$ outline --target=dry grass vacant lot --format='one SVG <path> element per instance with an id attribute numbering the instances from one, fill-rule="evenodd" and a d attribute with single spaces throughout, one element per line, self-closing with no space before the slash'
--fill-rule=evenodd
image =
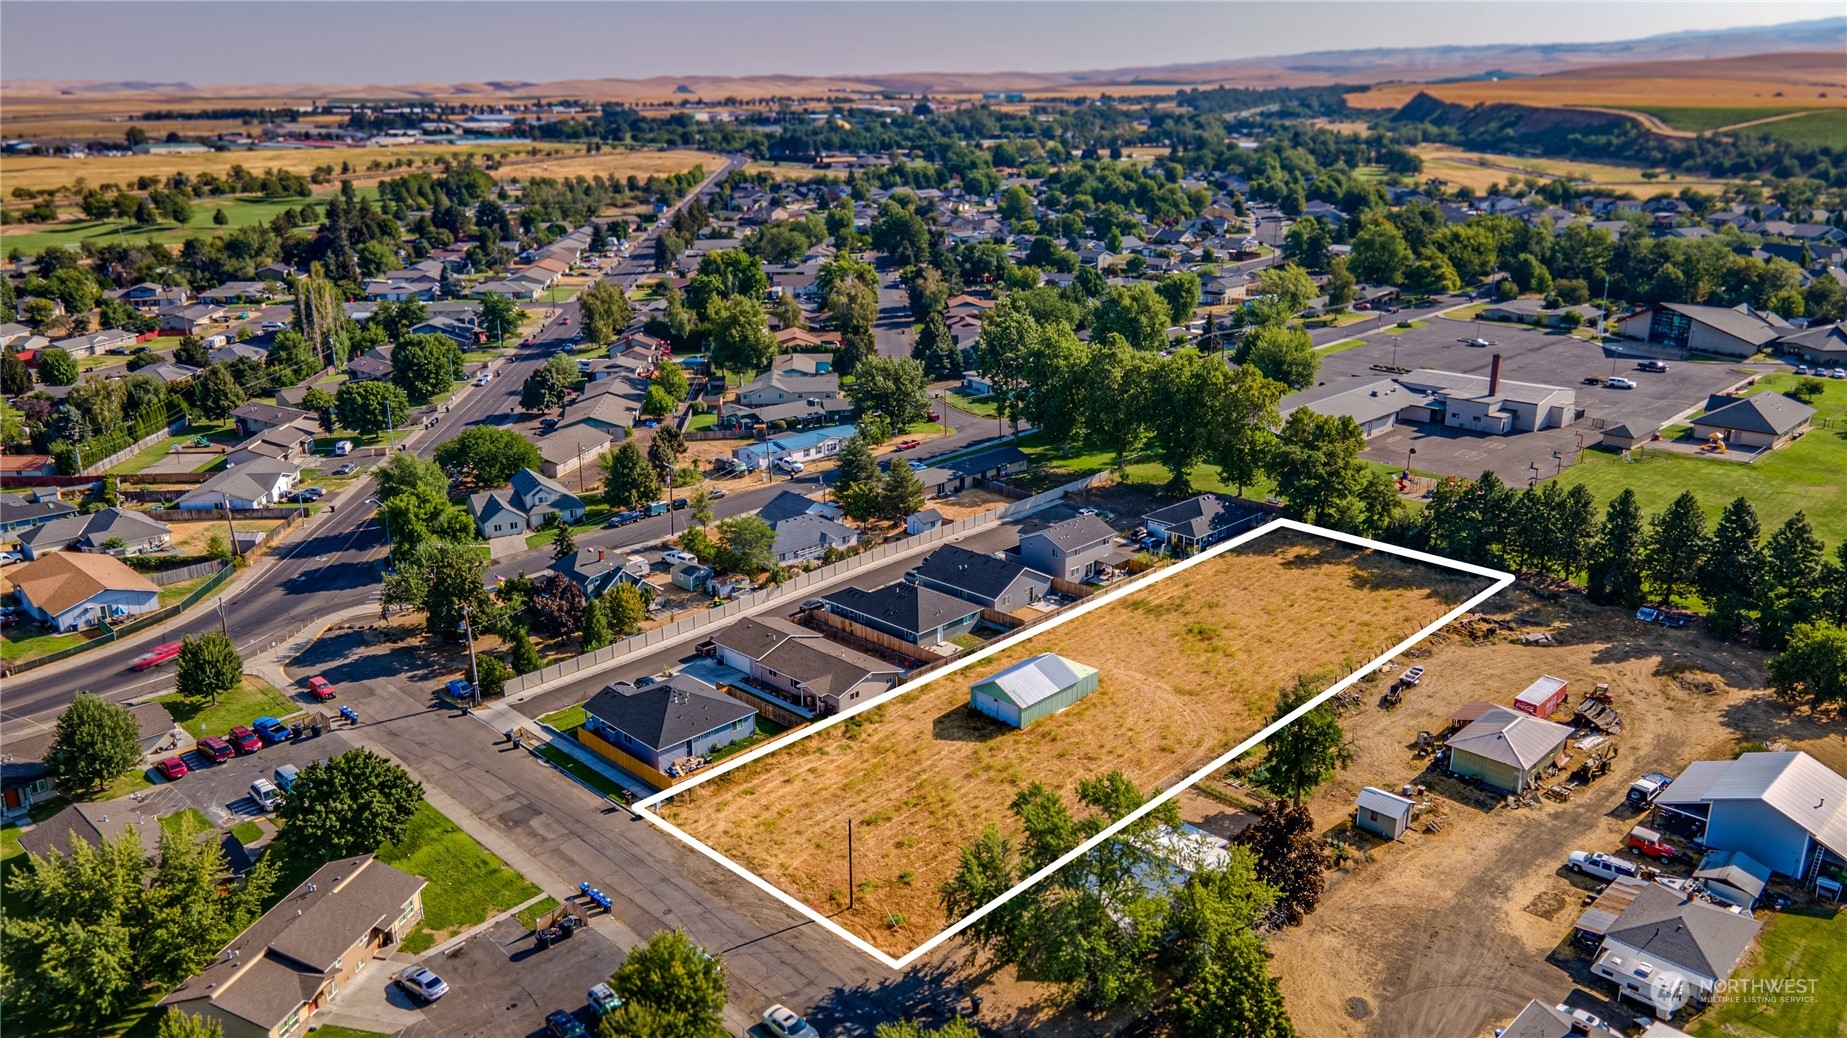
<path id="1" fill-rule="evenodd" d="M 1489 614 L 1516 619 L 1520 630 L 1549 630 L 1559 645 L 1525 645 L 1507 636 L 1476 643 L 1447 629 L 1429 639 L 1428 675 L 1395 712 L 1385 712 L 1369 701 L 1345 720 L 1356 756 L 1351 767 L 1319 792 L 1310 805 L 1323 831 L 1344 828 L 1360 787 L 1426 783 L 1445 822 L 1439 834 L 1414 830 L 1396 844 L 1360 837 L 1355 844 L 1369 854 L 1331 875 L 1328 893 L 1303 926 L 1276 934 L 1269 944 L 1293 1020 L 1302 1034 L 1394 1038 L 1428 1035 L 1481 1035 L 1507 1022 L 1531 998 L 1592 1007 L 1610 988 L 1589 976 L 1588 961 L 1564 944 L 1591 884 L 1571 877 L 1561 865 L 1573 849 L 1615 852 L 1639 816 L 1621 805 L 1629 782 L 1643 771 L 1677 774 L 1693 759 L 1728 759 L 1742 740 L 1785 743 L 1847 773 L 1847 748 L 1838 726 L 1776 704 L 1765 689 L 1762 652 L 1717 642 L 1691 628 L 1676 631 L 1637 622 L 1622 610 L 1595 607 L 1576 596 L 1549 603 L 1517 587 L 1486 603 Z M 1568 680 L 1571 707 L 1598 682 L 1609 682 L 1625 724 L 1612 772 L 1564 802 L 1511 811 L 1469 787 L 1427 771 L 1415 751 L 1418 731 L 1441 732 L 1452 710 L 1475 699 L 1505 704 L 1542 673 Z M 1204 791 L 1234 792 L 1213 779 L 1201 783 Z M 1769 1026 L 1751 1035 L 1796 1033 Z M 1684 876 L 1691 862 L 1670 868 Z"/>
<path id="2" fill-rule="evenodd" d="M 955 865 L 955 849 L 992 823 L 1017 833 L 1006 807 L 1019 790 L 1036 780 L 1070 795 L 1079 779 L 1121 768 L 1142 789 L 1165 788 L 1258 731 L 1273 709 L 1276 691 L 1300 674 L 1343 672 L 1369 660 L 1485 586 L 1484 580 L 1281 530 L 1093 611 L 700 786 L 660 806 L 663 815 L 686 831 L 893 954 L 905 953 L 946 925 L 936 891 Z M 1101 688 L 1075 706 L 1020 732 L 968 711 L 968 684 L 1028 656 L 1053 651 L 1101 668 Z M 855 819 L 856 905 L 848 913 L 844 822 Z"/>

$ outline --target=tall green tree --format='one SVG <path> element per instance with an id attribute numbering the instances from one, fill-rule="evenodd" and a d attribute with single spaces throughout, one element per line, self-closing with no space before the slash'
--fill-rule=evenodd
<path id="1" fill-rule="evenodd" d="M 1815 711 L 1838 710 L 1847 705 L 1847 628 L 1825 621 L 1795 625 L 1783 650 L 1771 659 L 1768 668 L 1771 689 L 1778 698 L 1787 702 L 1807 705 Z"/>
<path id="2" fill-rule="evenodd" d="M 1120 473 L 1125 469 L 1128 455 L 1138 448 L 1146 435 L 1150 420 L 1150 409 L 1147 405 L 1154 390 L 1159 359 L 1154 355 L 1134 350 L 1120 335 L 1108 335 L 1090 350 L 1084 373 L 1084 426 L 1097 444 L 1110 451 L 1114 459 L 1113 468 Z"/>
<path id="3" fill-rule="evenodd" d="M 1252 366 L 1267 377 L 1282 383 L 1292 390 L 1301 390 L 1314 385 L 1319 369 L 1320 359 L 1307 332 L 1300 329 L 1274 325 L 1261 325 L 1248 331 L 1234 353 L 1235 363 Z"/>
<path id="4" fill-rule="evenodd" d="M 75 358 L 65 349 L 58 347 L 46 347 L 39 352 L 37 360 L 39 380 L 46 385 L 55 386 L 70 386 L 76 384 L 81 374 L 80 368 Z"/>
<path id="5" fill-rule="evenodd" d="M 382 846 L 402 839 L 423 800 L 423 788 L 402 767 L 369 749 L 357 748 L 304 767 L 277 814 L 284 824 L 277 838 L 291 862 L 322 862 L 377 850 Z"/>
<path id="6" fill-rule="evenodd" d="M 403 390 L 412 401 L 427 401 L 446 391 L 466 373 L 460 348 L 452 339 L 440 334 L 405 335 L 393 349 L 391 358 L 392 370 L 391 376 L 392 384 Z"/>
<path id="7" fill-rule="evenodd" d="M 776 562 L 774 551 L 775 532 L 769 523 L 755 514 L 745 514 L 722 519 L 718 525 L 718 539 L 720 548 L 716 561 L 719 569 L 744 575 L 753 575 L 770 569 Z"/>
<path id="8" fill-rule="evenodd" d="M 760 259 L 741 249 L 715 250 L 703 257 L 687 288 L 687 298 L 690 305 L 703 316 L 707 314 L 712 303 L 722 299 L 737 297 L 760 300 L 768 294 L 769 284 Z"/>
<path id="9" fill-rule="evenodd" d="M 449 479 L 442 466 L 436 462 L 408 452 L 395 452 L 386 463 L 375 470 L 376 495 L 381 502 L 387 502 L 401 494 L 421 489 L 446 498 Z"/>
<path id="10" fill-rule="evenodd" d="M 1738 497 L 1727 506 L 1714 529 L 1709 549 L 1696 576 L 1696 587 L 1709 606 L 1705 622 L 1709 630 L 1723 637 L 1735 633 L 1756 604 L 1764 559 L 1759 541 L 1761 533 L 1756 509 L 1747 498 Z"/>
<path id="11" fill-rule="evenodd" d="M 1705 516 L 1691 491 L 1683 491 L 1663 512 L 1651 518 L 1643 544 L 1642 561 L 1643 576 L 1656 601 L 1669 605 L 1680 594 L 1693 588 L 1709 542 Z"/>
<path id="12" fill-rule="evenodd" d="M 922 509 L 925 498 L 924 487 L 914 472 L 908 465 L 894 461 L 881 481 L 879 492 L 879 517 L 889 522 L 897 522 Z"/>
<path id="13" fill-rule="evenodd" d="M 590 598 L 585 603 L 582 614 L 582 621 L 580 633 L 580 648 L 582 652 L 588 653 L 607 646 L 613 641 L 607 613 L 600 599 Z"/>
<path id="14" fill-rule="evenodd" d="M 478 326 L 494 338 L 495 344 L 503 344 L 508 334 L 517 334 L 521 323 L 521 315 L 518 305 L 510 297 L 494 293 L 489 293 L 479 298 Z"/>
<path id="15" fill-rule="evenodd" d="M 661 481 L 637 442 L 631 438 L 615 451 L 605 454 L 603 461 L 605 480 L 603 497 L 612 508 L 631 509 L 660 497 L 662 486 Z"/>
<path id="16" fill-rule="evenodd" d="M 604 597 L 612 631 L 620 638 L 639 633 L 646 614 L 647 605 L 639 588 L 632 584 L 621 583 L 610 590 Z"/>
<path id="17" fill-rule="evenodd" d="M 191 380 L 190 397 L 194 409 L 200 417 L 208 421 L 220 422 L 226 420 L 236 408 L 242 405 L 248 397 L 226 364 L 211 364 Z M 41 379 L 45 378 L 41 361 Z"/>
<path id="18" fill-rule="evenodd" d="M 1173 325 L 1184 325 L 1192 318 L 1193 312 L 1198 305 L 1201 293 L 1198 275 L 1189 271 L 1177 271 L 1165 275 L 1156 285 L 1155 289 L 1166 305 L 1169 315 L 1169 323 Z"/>
<path id="19" fill-rule="evenodd" d="M 631 949 L 625 962 L 610 976 L 609 985 L 625 1004 L 600 1024 L 604 1038 L 672 1038 L 722 1038 L 728 1033 L 723 1024 L 723 1013 L 728 997 L 722 958 L 695 945 L 681 930 L 663 930 Z"/>
<path id="20" fill-rule="evenodd" d="M 341 385 L 335 395 L 335 411 L 340 426 L 363 435 L 376 435 L 409 419 L 411 408 L 409 399 L 403 390 L 392 384 L 378 381 L 348 382 Z"/>
<path id="21" fill-rule="evenodd" d="M 215 703 L 220 696 L 240 687 L 243 674 L 243 661 L 234 643 L 221 632 L 207 631 L 195 637 L 184 637 L 177 663 L 176 677 L 177 689 L 181 695 L 198 699 L 210 698 Z"/>
<path id="22" fill-rule="evenodd" d="M 941 310 L 928 313 L 922 320 L 923 325 L 913 346 L 911 357 L 923 364 L 927 378 L 934 380 L 952 379 L 960 375 L 964 367 L 962 355 L 944 318 Z"/>
<path id="23" fill-rule="evenodd" d="M 910 358 L 870 357 L 855 369 L 853 382 L 847 393 L 862 412 L 884 414 L 891 422 L 894 429 L 901 430 L 924 419 L 929 410 L 928 381 L 922 363 Z"/>
<path id="24" fill-rule="evenodd" d="M 866 438 L 856 432 L 843 446 L 836 458 L 835 480 L 832 487 L 832 491 L 837 501 L 852 488 L 876 483 L 881 475 L 871 444 Z"/>
<path id="25" fill-rule="evenodd" d="M 1092 337 L 1118 334 L 1133 348 L 1154 351 L 1166 349 L 1171 316 L 1167 303 L 1151 284 L 1139 283 L 1125 286 L 1112 286 L 1098 302 L 1091 316 Z"/>
<path id="26" fill-rule="evenodd" d="M 79 692 L 56 722 L 53 741 L 44 758 L 47 771 L 57 787 L 69 795 L 97 789 L 130 772 L 142 759 L 138 726 L 128 709 L 85 692 Z"/>
<path id="27" fill-rule="evenodd" d="M 1630 607 L 1640 605 L 1645 598 L 1642 559 L 1646 530 L 1642 511 L 1633 490 L 1625 488 L 1607 507 L 1594 544 L 1588 569 L 1588 592 L 1593 601 Z"/>
<path id="28" fill-rule="evenodd" d="M 1087 376 L 1089 347 L 1080 341 L 1067 325 L 1061 324 L 1041 325 L 1041 333 L 1028 348 L 1023 363 L 1027 391 L 1022 409 L 1023 414 L 1046 439 L 1061 445 L 1068 456 L 1072 441 L 1081 435 L 1086 415 Z"/>
<path id="29" fill-rule="evenodd" d="M 539 470 L 542 461 L 537 447 L 531 440 L 508 428 L 475 424 L 437 447 L 433 459 L 453 476 L 479 488 L 503 487 L 522 469 Z"/>
<path id="30" fill-rule="evenodd" d="M 1358 456 L 1365 443 L 1364 433 L 1350 417 L 1319 415 L 1305 406 L 1294 409 L 1283 424 L 1269 468 L 1286 503 L 1286 514 L 1301 521 L 1331 526 L 1350 511 L 1368 472 Z"/>
<path id="31" fill-rule="evenodd" d="M 81 1033 L 98 1033 L 102 1024 L 139 999 L 141 980 L 134 914 L 143 897 L 146 860 L 138 835 L 130 831 L 95 846 L 73 837 L 68 854 L 55 850 L 45 857 L 29 856 L 29 867 L 10 869 L 6 887 L 6 941 L 0 944 L 0 984 L 6 993 L 9 1015 L 32 1014 L 53 1021 L 77 1025 Z"/>
<path id="32" fill-rule="evenodd" d="M 381 599 L 384 605 L 415 609 L 425 613 L 426 630 L 433 635 L 448 636 L 457 631 L 466 611 L 473 616 L 478 627 L 485 626 L 482 619 L 492 614 L 492 604 L 485 587 L 486 559 L 474 545 L 431 539 L 418 544 L 412 549 L 394 552 L 395 569 L 384 577 Z"/>
<path id="33" fill-rule="evenodd" d="M 757 299 L 739 296 L 714 302 L 711 306 L 704 327 L 705 338 L 711 352 L 711 364 L 718 370 L 753 372 L 766 366 L 775 358 L 777 346 L 776 338 L 768 330 L 767 319 Z"/>
<path id="34" fill-rule="evenodd" d="M 1794 627 L 1824 614 L 1828 599 L 1825 549 L 1803 511 L 1798 511 L 1771 533 L 1764 546 L 1760 596 L 1759 641 L 1766 648 L 1779 648 Z"/>
<path id="35" fill-rule="evenodd" d="M 580 293 L 578 299 L 583 330 L 589 342 L 602 343 L 614 340 L 623 330 L 634 315 L 634 310 L 620 284 L 610 280 L 599 280 Z"/>
<path id="36" fill-rule="evenodd" d="M 1258 784 L 1279 796 L 1286 796 L 1299 808 L 1305 797 L 1351 764 L 1354 755 L 1336 712 L 1325 703 L 1309 710 L 1274 733 L 1264 744 L 1264 761 L 1253 776 Z M 1314 699 L 1325 682 L 1320 676 L 1302 675 L 1280 694 L 1270 721 L 1277 722 Z"/>

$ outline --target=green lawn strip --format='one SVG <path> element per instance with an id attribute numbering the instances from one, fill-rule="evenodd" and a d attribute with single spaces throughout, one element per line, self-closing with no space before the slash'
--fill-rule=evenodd
<path id="1" fill-rule="evenodd" d="M 1317 348 L 1317 352 L 1325 356 L 1347 351 L 1365 345 L 1366 340 L 1355 338 L 1339 340 Z"/>
<path id="2" fill-rule="evenodd" d="M 933 436 L 946 435 L 953 431 L 939 422 L 921 421 L 910 424 L 897 435 L 908 435 L 912 436 L 925 435 Z"/>
<path id="3" fill-rule="evenodd" d="M 184 599 L 187 595 L 212 578 L 211 573 L 197 578 L 161 586 L 159 590 L 159 604 L 163 607 L 173 605 Z"/>
<path id="4" fill-rule="evenodd" d="M 216 707 L 208 700 L 197 700 L 174 693 L 159 697 L 155 700 L 165 705 L 176 721 L 195 738 L 211 735 L 224 736 L 231 727 L 250 724 L 257 716 L 283 717 L 301 708 L 282 693 L 260 679 L 246 675 L 240 688 L 220 696 Z"/>
<path id="5" fill-rule="evenodd" d="M 600 500 L 586 500 L 584 519 L 571 527 L 575 533 L 580 534 L 600 529 L 614 509 Z M 557 538 L 557 528 L 549 528 L 527 536 L 526 543 L 529 549 L 550 546 Z M 566 484 L 575 490 L 576 482 L 566 479 Z"/>
<path id="6" fill-rule="evenodd" d="M 1491 304 L 1483 302 L 1469 305 L 1458 309 L 1448 310 L 1436 315 L 1449 320 L 1473 321 Z"/>
<path id="7" fill-rule="evenodd" d="M 1639 460 L 1624 463 L 1619 454 L 1597 450 L 1585 450 L 1582 462 L 1567 469 L 1560 478 L 1566 486 L 1587 485 L 1602 506 L 1626 488 L 1634 490 L 1644 511 L 1659 512 L 1683 491 L 1692 490 L 1711 521 L 1735 498 L 1742 496 L 1753 502 L 1764 530 L 1771 531 L 1799 509 L 1805 513 L 1819 538 L 1832 545 L 1847 537 L 1847 427 L 1847 383 L 1829 380 L 1823 396 L 1816 401 L 1816 426 L 1802 438 L 1749 464 L 1656 449 L 1640 451 Z M 1759 381 L 1762 388 L 1781 390 L 1794 385 L 1796 377 L 1777 375 Z M 1832 421 L 1833 428 L 1821 428 L 1823 420 Z"/>
<path id="8" fill-rule="evenodd" d="M 1412 330 L 1429 326 L 1427 321 L 1414 320 L 1406 324 L 1396 324 L 1380 329 L 1385 335 L 1400 335 Z"/>
<path id="9" fill-rule="evenodd" d="M 520 923 L 529 930 L 537 929 L 539 920 L 560 907 L 560 902 L 553 897 L 547 896 L 541 900 L 519 911 L 516 916 Z"/>
<path id="10" fill-rule="evenodd" d="M 951 390 L 952 404 L 960 409 L 975 415 L 992 419 L 997 418 L 999 414 L 999 405 L 989 396 L 975 396 L 960 390 Z"/>
<path id="11" fill-rule="evenodd" d="M 1806 992 L 1764 985 L 1760 994 L 1746 992 L 1731 998 L 1704 1014 L 1690 1029 L 1695 1038 L 1765 1038 L 1801 1035 L 1837 1035 L 1847 1032 L 1847 1002 L 1837 995 L 1847 987 L 1847 941 L 1841 940 L 1839 910 L 1814 906 L 1767 914 L 1768 923 L 1759 935 L 1751 966 L 1732 977 L 1734 981 L 1805 982 Z"/>
<path id="12" fill-rule="evenodd" d="M 577 704 L 543 716 L 538 719 L 541 724 L 548 725 L 560 732 L 568 733 L 585 723 L 587 715 L 582 704 Z"/>
<path id="13" fill-rule="evenodd" d="M 285 208 L 298 208 L 315 200 L 294 197 L 279 199 L 227 196 L 193 200 L 191 218 L 185 226 L 166 221 L 144 227 L 124 219 L 92 220 L 85 219 L 41 226 L 40 230 L 5 234 L 0 240 L 7 251 L 16 248 L 29 255 L 39 255 L 47 245 L 76 245 L 86 240 L 121 240 L 138 246 L 150 238 L 158 242 L 175 243 L 190 237 L 209 237 L 238 227 L 268 223 Z M 227 225 L 221 228 L 213 224 L 214 212 L 221 208 L 225 211 Z"/>
<path id="14" fill-rule="evenodd" d="M 87 642 L 92 636 L 84 632 L 57 633 L 45 631 L 31 622 L 24 622 L 17 626 L 0 633 L 0 659 L 13 663 L 67 649 Z"/>
<path id="15" fill-rule="evenodd" d="M 241 843 L 247 846 L 261 841 L 265 835 L 265 831 L 261 825 L 253 821 L 245 821 L 237 824 L 230 829 L 230 834 Z"/>
<path id="16" fill-rule="evenodd" d="M 758 715 L 755 720 L 756 730 L 752 736 L 720 747 L 706 755 L 709 760 L 715 761 L 747 750 L 762 742 L 786 731 L 787 727 L 776 723 Z"/>
<path id="17" fill-rule="evenodd" d="M 548 745 L 539 747 L 536 751 L 541 757 L 606 797 L 619 797 L 625 792 L 625 787 L 605 775 L 599 770 L 564 751 Z"/>
<path id="18" fill-rule="evenodd" d="M 205 814 L 196 807 L 188 807 L 180 811 L 161 817 L 159 822 L 164 832 L 177 833 L 186 820 L 191 819 L 193 832 L 197 834 L 208 832 L 215 828 Z"/>
<path id="19" fill-rule="evenodd" d="M 127 474 L 141 472 L 168 456 L 176 442 L 180 442 L 195 434 L 183 431 L 178 437 L 162 440 L 148 446 L 127 460 L 111 468 L 109 472 L 113 474 Z"/>
<path id="20" fill-rule="evenodd" d="M 717 424 L 717 414 L 710 412 L 700 414 L 695 414 L 688 423 L 688 431 L 701 431 L 715 428 Z"/>
<path id="21" fill-rule="evenodd" d="M 428 880 L 423 892 L 424 918 L 404 940 L 400 950 L 415 955 L 427 950 L 443 937 L 465 930 L 542 892 L 534 885 L 485 849 L 427 802 L 419 805 L 403 839 L 378 849 L 379 860 Z"/>

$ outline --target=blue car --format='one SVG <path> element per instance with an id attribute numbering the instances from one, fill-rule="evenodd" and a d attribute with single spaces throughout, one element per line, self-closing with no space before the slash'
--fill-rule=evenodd
<path id="1" fill-rule="evenodd" d="M 283 742 L 289 738 L 290 732 L 289 728 L 273 717 L 259 717 L 253 722 L 253 726 L 264 741 L 271 744 Z"/>
<path id="2" fill-rule="evenodd" d="M 587 1038 L 587 1029 L 567 1010 L 555 1010 L 546 1017 L 547 1033 L 553 1038 Z"/>

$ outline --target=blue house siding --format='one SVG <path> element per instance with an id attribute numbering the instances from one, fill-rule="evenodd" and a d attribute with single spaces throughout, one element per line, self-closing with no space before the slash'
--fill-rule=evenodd
<path id="1" fill-rule="evenodd" d="M 705 755 L 718 748 L 751 736 L 755 733 L 755 714 L 668 747 L 653 747 L 593 715 L 586 716 L 585 727 L 595 734 L 659 771 L 665 771 L 675 762 L 685 757 Z"/>
<path id="2" fill-rule="evenodd" d="M 1809 835 L 1803 828 L 1778 811 L 1761 801 L 1723 800 L 1713 802 L 1704 841 L 1710 849 L 1742 851 L 1778 873 L 1786 876 L 1802 877 L 1811 849 Z"/>

